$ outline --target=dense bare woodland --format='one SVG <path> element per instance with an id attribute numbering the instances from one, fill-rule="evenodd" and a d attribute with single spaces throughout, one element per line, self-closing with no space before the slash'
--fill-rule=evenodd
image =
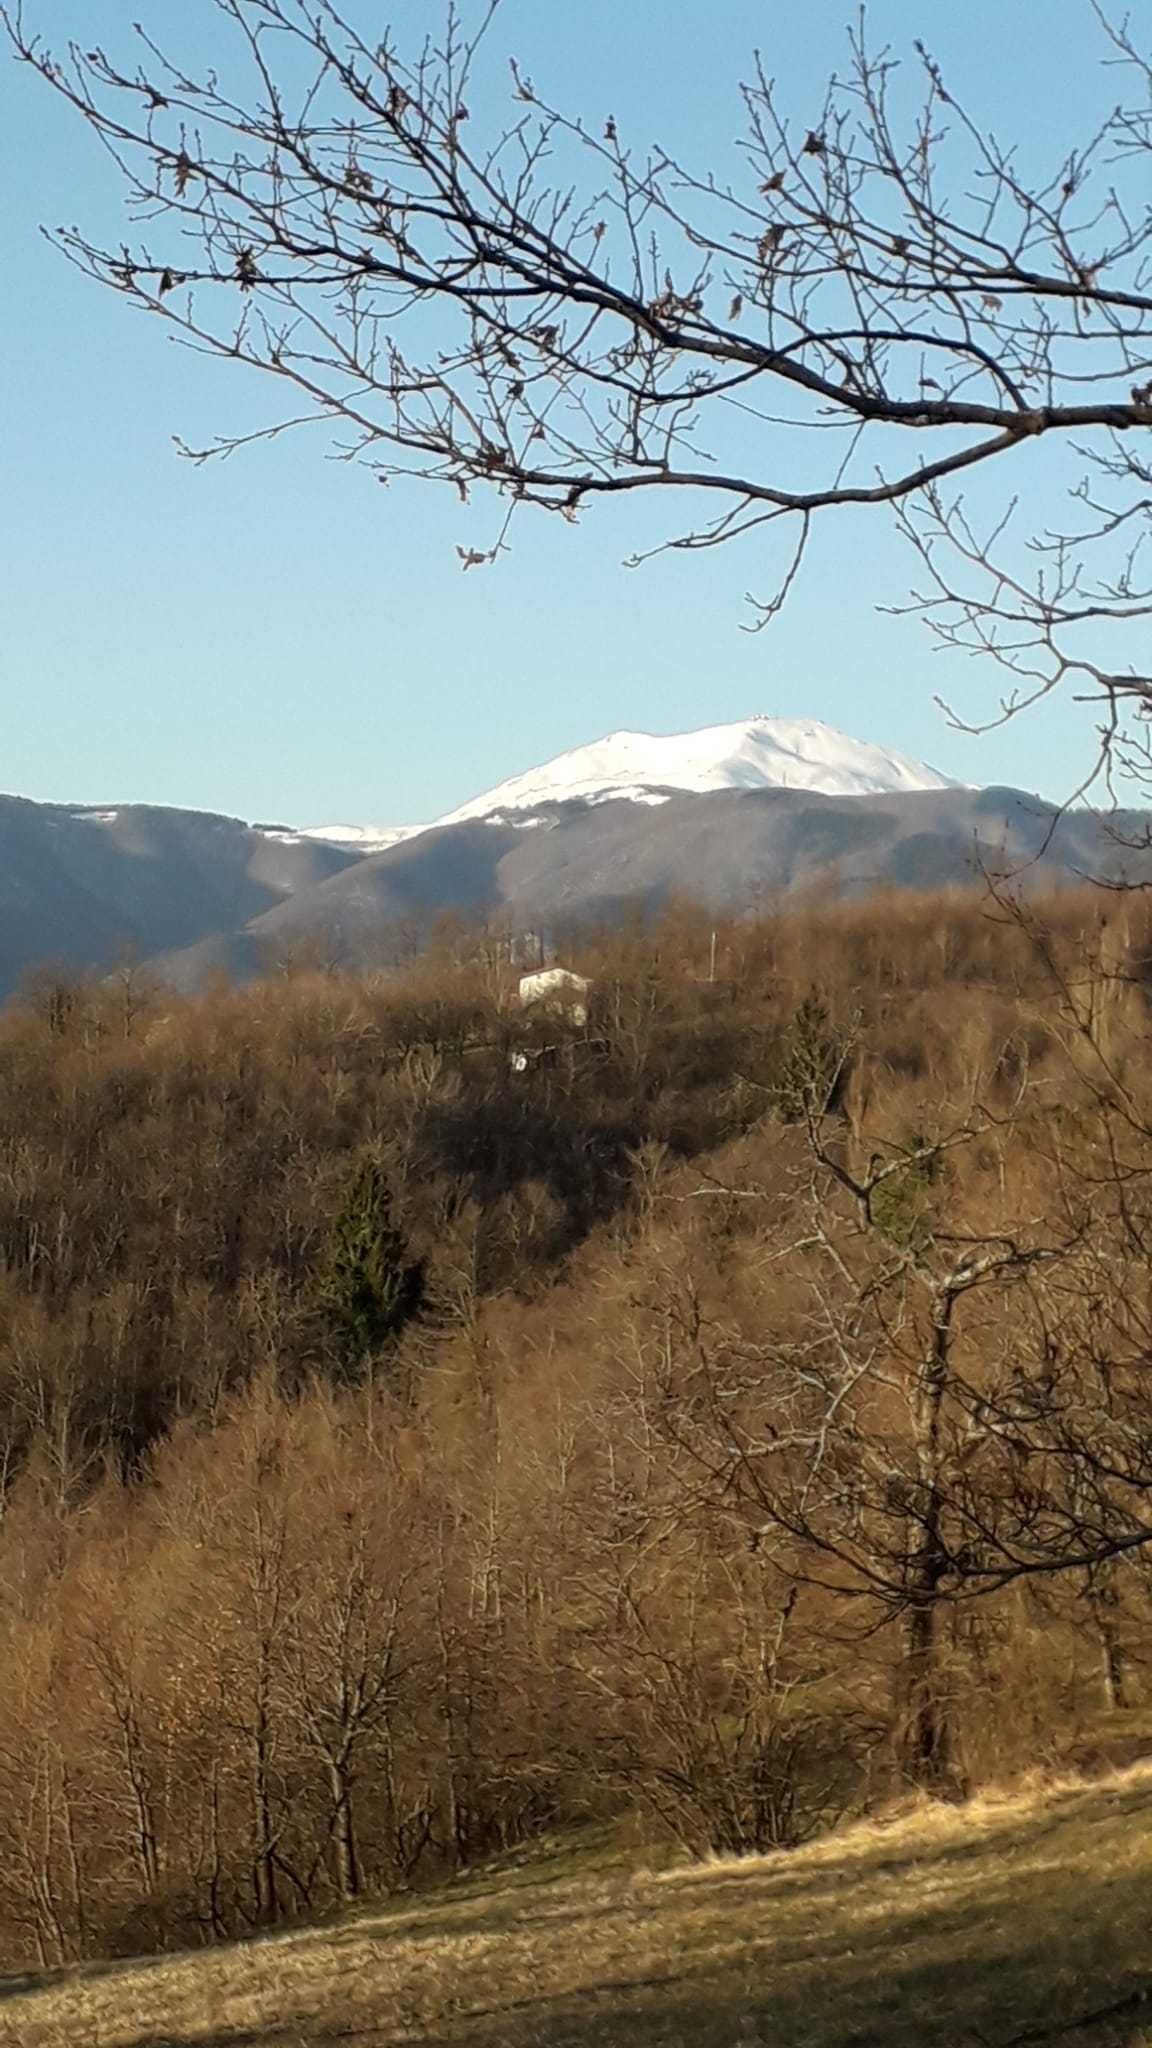
<path id="1" fill-rule="evenodd" d="M 0 1952 L 7 1967 L 214 1940 L 436 1875 L 568 1818 L 637 1811 L 695 1851 L 790 1845 L 910 1783 L 951 1793 L 1112 1738 L 1146 1697 L 1152 1459 L 1147 921 L 1141 905 L 1095 897 L 1056 901 L 1042 917 L 963 897 L 824 907 L 720 930 L 712 980 L 709 930 L 687 909 L 650 934 L 592 937 L 574 959 L 595 981 L 587 1033 L 517 1015 L 500 946 L 449 934 L 405 975 L 364 981 L 311 971 L 177 1005 L 127 972 L 115 987 L 41 983 L 0 1019 L 3 1523 L 0 1527 Z M 557 1050 L 517 1073 L 508 1049 L 533 1038 Z"/>

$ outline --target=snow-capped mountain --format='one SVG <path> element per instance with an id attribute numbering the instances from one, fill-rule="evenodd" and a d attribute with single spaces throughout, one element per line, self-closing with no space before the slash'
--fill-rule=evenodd
<path id="1" fill-rule="evenodd" d="M 757 717 L 670 736 L 621 730 L 501 783 L 432 822 L 439 827 L 498 816 L 524 823 L 543 806 L 576 799 L 595 804 L 614 798 L 659 805 L 675 794 L 780 788 L 837 796 L 857 796 L 963 786 L 925 764 L 869 742 L 857 740 L 820 721 Z M 307 829 L 305 836 L 361 853 L 379 852 L 427 827 L 328 826 Z"/>
<path id="2" fill-rule="evenodd" d="M 53 805 L 0 795 L 0 1000 L 45 961 L 85 973 L 102 973 L 129 949 L 155 977 L 179 988 L 199 988 L 220 972 L 243 981 L 322 946 L 348 968 L 387 966 L 445 918 L 564 942 L 570 932 L 658 914 L 675 901 L 737 917 L 831 892 L 859 897 L 873 890 L 986 888 L 988 874 L 1005 875 L 1022 888 L 1055 888 L 1090 877 L 1152 888 L 1149 817 L 1060 809 L 1024 792 L 959 785 L 930 767 L 813 721 L 754 718 L 689 734 L 616 733 L 506 781 L 429 826 L 248 824 L 241 819 L 144 805 Z"/>

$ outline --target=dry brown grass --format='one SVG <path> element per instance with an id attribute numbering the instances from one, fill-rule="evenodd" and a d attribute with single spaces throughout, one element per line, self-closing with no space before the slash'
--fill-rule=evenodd
<path id="1" fill-rule="evenodd" d="M 32 2048 L 301 2048 L 415 2042 L 439 2048 L 612 2048 L 627 2041 L 641 2048 L 998 2048 L 1043 2041 L 1079 2048 L 1139 2048 L 1152 2040 L 1152 1771 L 1147 1765 L 1107 1781 L 872 1822 L 793 1855 L 636 1873 L 620 1849 L 587 1841 L 346 1922 L 210 1951 L 84 1969 L 0 1987 L 0 2042 Z"/>

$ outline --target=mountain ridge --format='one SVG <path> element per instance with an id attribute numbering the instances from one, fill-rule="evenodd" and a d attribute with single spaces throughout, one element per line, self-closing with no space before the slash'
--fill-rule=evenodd
<path id="1" fill-rule="evenodd" d="M 581 928 L 633 916 L 647 921 L 677 898 L 723 914 L 748 914 L 824 892 L 859 895 L 878 890 L 988 887 L 988 877 L 1004 878 L 1019 893 L 1081 882 L 1085 876 L 1152 881 L 1152 851 L 1122 845 L 1108 821 L 1087 812 L 1065 814 L 1020 792 L 948 789 L 841 798 L 803 791 L 763 790 L 679 794 L 657 808 L 621 799 L 592 804 L 574 798 L 535 813 L 540 829 L 525 831 L 505 815 L 435 827 L 285 900 L 232 936 L 157 964 L 175 985 L 193 989 L 212 971 L 245 977 L 301 957 L 319 957 L 350 969 L 393 965 L 426 940 L 443 917 L 541 935 L 559 948 Z M 1146 823 L 1132 819 L 1128 836 L 1137 841 Z"/>
<path id="2" fill-rule="evenodd" d="M 818 890 L 855 894 L 880 888 L 973 886 L 994 870 L 1025 890 L 1098 876 L 1152 881 L 1147 819 L 1131 818 L 1126 831 L 1090 812 L 1067 812 L 1017 791 L 965 786 L 926 765 L 814 722 L 763 718 L 676 735 L 613 734 L 504 782 L 430 826 L 298 828 L 149 805 L 56 805 L 0 797 L 0 997 L 41 966 L 83 973 L 106 971 L 127 955 L 179 988 L 194 989 L 218 971 L 244 981 L 289 958 L 320 957 L 351 967 L 388 964 L 420 946 L 443 918 L 549 935 L 557 945 L 575 927 L 633 916 L 648 920 L 672 899 L 691 899 L 719 913 L 744 914 Z"/>

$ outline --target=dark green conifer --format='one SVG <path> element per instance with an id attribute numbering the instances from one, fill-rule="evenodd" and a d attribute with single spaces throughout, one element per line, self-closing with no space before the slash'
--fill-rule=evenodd
<path id="1" fill-rule="evenodd" d="M 408 1241 L 393 1220 L 392 1197 L 384 1171 L 377 1161 L 368 1161 L 357 1171 L 332 1232 L 317 1291 L 317 1303 L 330 1343 L 348 1372 L 355 1372 L 370 1356 L 389 1346 L 420 1308 L 424 1296 L 425 1262 L 410 1259 Z"/>

